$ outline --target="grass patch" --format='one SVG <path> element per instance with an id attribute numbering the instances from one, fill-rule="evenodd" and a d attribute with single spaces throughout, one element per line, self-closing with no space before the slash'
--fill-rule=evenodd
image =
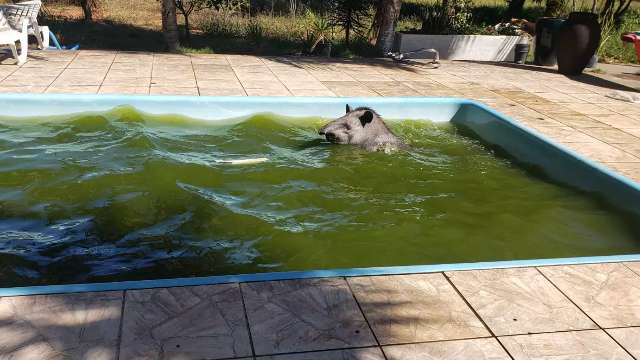
<path id="1" fill-rule="evenodd" d="M 105 20 L 95 22 L 87 23 L 81 20 L 71 19 L 49 19 L 43 23 L 49 26 L 60 41 L 62 45 L 68 46 L 79 44 L 81 49 L 105 49 L 135 51 L 160 51 L 164 50 L 164 40 L 161 32 L 127 24 Z"/>
<path id="2" fill-rule="evenodd" d="M 96 21 L 84 23 L 82 9 L 78 6 L 72 5 L 67 1 L 48 1 L 43 4 L 41 24 L 49 26 L 63 45 L 80 44 L 81 49 L 106 49 L 152 51 L 162 51 L 165 47 L 161 31 L 160 3 L 155 0 L 111 0 L 107 1 L 100 1 L 100 6 L 94 15 Z"/>
<path id="3" fill-rule="evenodd" d="M 110 49 L 152 51 L 165 51 L 165 46 L 161 31 L 160 3 L 156 0 L 102 0 L 94 22 L 84 23 L 81 8 L 63 1 L 47 2 L 43 10 L 46 15 L 42 23 L 49 26 L 64 45 L 80 44 L 81 49 Z M 260 15 L 253 17 L 234 14 L 227 14 L 213 10 L 206 10 L 192 14 L 192 40 L 188 43 L 182 39 L 182 51 L 192 53 L 250 53 L 264 55 L 287 55 L 307 53 L 311 46 L 310 25 L 304 16 Z M 374 48 L 363 37 L 353 36 L 349 50 L 344 45 L 344 35 L 336 29 L 334 34 L 333 55 L 342 57 L 375 56 Z M 182 17 L 178 16 L 179 24 L 182 28 Z"/>
<path id="4" fill-rule="evenodd" d="M 251 53 L 266 55 L 301 54 L 308 53 L 314 40 L 311 31 L 311 26 L 305 17 L 259 15 L 254 17 L 248 17 L 237 15 L 230 15 L 214 12 L 203 12 L 194 17 L 194 23 L 196 27 L 202 30 L 204 38 L 209 40 L 208 47 L 215 52 L 228 52 Z M 362 36 L 352 36 L 350 47 L 347 49 L 344 43 L 344 33 L 336 29 L 333 34 L 333 55 L 341 57 L 371 56 L 375 55 L 375 48 Z"/>
<path id="5" fill-rule="evenodd" d="M 300 52 L 307 45 L 304 21 L 299 18 L 284 16 L 272 16 L 260 15 L 252 18 L 235 15 L 227 15 L 215 12 L 199 13 L 194 18 L 194 23 L 197 28 L 202 30 L 203 34 L 209 41 L 208 47 L 215 52 L 238 52 L 243 53 L 254 52 L 258 54 L 286 54 Z"/>
<path id="6" fill-rule="evenodd" d="M 640 9 L 636 8 L 628 11 L 625 16 L 621 28 L 603 40 L 604 40 L 599 50 L 599 56 L 602 61 L 618 63 L 637 63 L 637 58 L 633 44 L 628 44 L 624 45 L 620 38 L 621 34 L 625 32 L 636 31 L 640 31 Z"/>

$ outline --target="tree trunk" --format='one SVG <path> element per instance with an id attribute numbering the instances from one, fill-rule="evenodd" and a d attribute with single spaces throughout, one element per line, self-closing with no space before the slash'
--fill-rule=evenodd
<path id="1" fill-rule="evenodd" d="M 348 8 L 347 11 L 347 15 L 346 17 L 348 20 L 345 27 L 345 45 L 348 49 L 350 45 L 350 34 L 352 26 L 351 21 L 352 17 L 352 13 L 350 8 Z"/>
<path id="2" fill-rule="evenodd" d="M 345 28 L 345 45 L 348 49 L 350 45 L 350 27 L 348 26 L 346 27 Z"/>
<path id="3" fill-rule="evenodd" d="M 291 16 L 296 17 L 297 13 L 297 4 L 298 6 L 297 0 L 290 0 L 290 12 Z"/>
<path id="4" fill-rule="evenodd" d="M 85 22 L 86 21 L 92 21 L 93 19 L 93 11 L 92 7 L 93 7 L 92 0 L 81 0 L 80 2 L 83 12 Z"/>
<path id="5" fill-rule="evenodd" d="M 185 28 L 185 39 L 187 43 L 190 43 L 191 39 L 190 25 L 189 18 L 190 14 L 184 14 Z"/>
<path id="6" fill-rule="evenodd" d="M 401 0 L 378 0 L 381 2 L 377 10 L 380 14 L 376 14 L 376 18 L 379 19 L 379 25 L 378 35 L 376 43 L 377 48 L 382 55 L 392 51 L 395 39 L 395 29 L 398 18 L 400 14 Z"/>
<path id="7" fill-rule="evenodd" d="M 168 51 L 173 52 L 177 52 L 179 45 L 179 36 L 177 23 L 176 8 L 174 0 L 161 0 L 162 10 L 162 27 L 163 33 L 167 46 Z"/>
<path id="8" fill-rule="evenodd" d="M 521 18 L 522 16 L 523 9 L 525 2 L 525 0 L 510 0 L 508 4 L 508 7 L 505 20 L 509 20 L 512 18 Z"/>

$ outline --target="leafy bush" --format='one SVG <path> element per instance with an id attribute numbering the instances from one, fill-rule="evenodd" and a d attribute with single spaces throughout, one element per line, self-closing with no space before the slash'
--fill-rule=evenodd
<path id="1" fill-rule="evenodd" d="M 507 15 L 507 5 L 499 4 L 494 5 L 477 5 L 472 8 L 472 23 L 484 26 L 494 25 L 511 19 Z M 543 16 L 544 8 L 541 6 L 528 6 L 523 9 L 522 18 L 530 21 L 534 21 Z"/>
<path id="2" fill-rule="evenodd" d="M 421 21 L 421 27 L 420 32 L 424 33 L 433 34 L 443 34 L 447 32 L 448 23 L 444 15 L 445 11 L 444 7 L 440 4 L 426 4 L 428 5 L 421 6 L 420 10 L 417 14 L 418 19 Z"/>
<path id="3" fill-rule="evenodd" d="M 454 2 L 453 6 L 455 13 L 454 17 L 449 18 L 449 24 L 448 33 L 451 34 L 455 33 L 466 34 L 473 32 L 474 28 L 471 23 L 472 15 L 472 0 L 458 0 Z"/>
<path id="4" fill-rule="evenodd" d="M 473 3 L 467 4 L 471 18 L 469 21 L 473 26 L 481 27 L 485 27 L 489 25 L 494 25 L 511 19 L 507 15 L 507 3 L 496 2 L 489 5 L 481 3 Z M 433 10 L 434 7 L 439 7 L 440 1 L 405 0 L 401 9 L 400 20 L 410 20 L 423 17 L 425 11 Z M 538 18 L 543 16 L 544 7 L 538 4 L 531 4 L 524 8 L 522 18 L 532 21 L 534 21 Z"/>
<path id="5" fill-rule="evenodd" d="M 471 0 L 458 0 L 453 3 L 454 16 L 449 16 L 444 6 L 440 3 L 408 3 L 409 9 L 404 13 L 404 17 L 416 18 L 421 21 L 421 26 L 420 33 L 431 34 L 472 34 L 479 30 L 471 23 L 472 15 L 472 7 Z M 401 9 L 401 17 L 403 17 L 402 13 L 403 9 Z"/>
<path id="6" fill-rule="evenodd" d="M 243 36 L 243 32 L 246 25 L 244 18 L 236 16 L 227 16 L 217 12 L 212 12 L 197 17 L 197 27 L 201 29 L 205 33 L 231 37 L 239 36 Z"/>
<path id="7" fill-rule="evenodd" d="M 317 14 L 310 10 L 306 10 L 305 16 L 307 31 L 307 41 L 309 45 L 309 52 L 313 53 L 318 45 L 323 44 L 323 45 L 332 43 L 334 30 L 330 21 L 324 17 Z"/>
<path id="8" fill-rule="evenodd" d="M 400 19 L 409 18 L 414 18 L 421 17 L 424 10 L 433 3 L 421 2 L 417 2 L 405 1 L 402 5 L 400 15 Z"/>
<path id="9" fill-rule="evenodd" d="M 247 38 L 251 43 L 257 47 L 261 46 L 265 38 L 265 30 L 262 25 L 257 19 L 254 18 L 249 21 L 247 28 Z"/>
<path id="10" fill-rule="evenodd" d="M 327 18 L 316 14 L 305 16 L 279 16 L 259 15 L 252 17 L 237 15 L 229 15 L 216 10 L 196 14 L 194 25 L 204 33 L 204 37 L 208 40 L 206 44 L 213 52 L 229 52 L 252 53 L 258 52 L 267 55 L 283 55 L 305 53 L 310 53 L 311 46 L 320 38 L 324 38 L 318 43 L 332 43 L 334 49 L 333 53 L 339 56 L 371 56 L 375 55 L 372 45 L 368 43 L 363 36 L 352 37 L 349 47 L 352 51 L 347 51 L 344 31 L 330 25 Z"/>
<path id="11" fill-rule="evenodd" d="M 249 17 L 238 15 L 228 15 L 215 11 L 200 15 L 195 19 L 197 27 L 202 30 L 205 35 L 209 40 L 208 46 L 215 52 L 228 52 L 255 53 L 281 55 L 302 52 L 306 45 L 306 38 L 305 27 L 303 19 L 286 16 L 273 17 L 262 15 L 254 17 Z"/>

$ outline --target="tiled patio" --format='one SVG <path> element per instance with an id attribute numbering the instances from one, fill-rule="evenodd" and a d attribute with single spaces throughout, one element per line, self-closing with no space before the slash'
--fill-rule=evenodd
<path id="1" fill-rule="evenodd" d="M 640 262 L 603 264 L 364 277 L 295 280 L 108 292 L 0 298 L 0 359 L 223 359 L 250 358 L 283 360 L 474 359 L 555 359 L 640 359 Z"/>
<path id="2" fill-rule="evenodd" d="M 111 292 L 0 298 L 0 359 L 181 359 L 204 358 L 211 359 L 252 358 L 277 360 L 478 359 L 640 359 L 640 263 L 600 264 L 365 277 L 298 280 Z M 466 62 L 445 62 L 440 69 L 429 69 L 419 64 L 402 66 L 385 61 L 323 61 L 318 59 L 212 55 L 178 55 L 86 51 L 78 52 L 35 52 L 30 61 L 21 67 L 0 64 L 0 92 L 124 94 L 326 96 L 459 96 L 478 100 L 635 180 L 640 182 L 640 105 L 621 102 L 603 95 L 622 87 L 614 78 L 604 75 L 584 75 L 573 80 L 546 69 Z M 624 84 L 640 88 L 638 83 L 626 80 Z"/>

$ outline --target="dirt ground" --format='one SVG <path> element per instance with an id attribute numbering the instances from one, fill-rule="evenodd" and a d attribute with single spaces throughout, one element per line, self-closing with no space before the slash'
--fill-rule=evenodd
<path id="1" fill-rule="evenodd" d="M 61 43 L 66 46 L 72 46 L 79 43 L 81 49 L 111 49 L 160 51 L 164 49 L 164 45 L 161 32 L 160 2 L 155 0 L 111 0 L 100 2 L 100 6 L 95 13 L 93 22 L 84 22 L 82 8 L 64 1 L 52 3 L 46 1 L 41 12 L 44 16 L 42 22 L 50 27 Z"/>

